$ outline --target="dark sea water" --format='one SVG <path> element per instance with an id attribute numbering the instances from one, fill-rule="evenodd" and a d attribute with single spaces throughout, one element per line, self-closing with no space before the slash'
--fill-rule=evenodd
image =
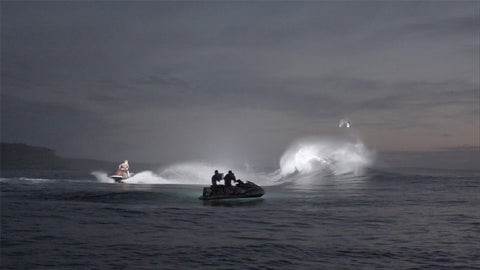
<path id="1" fill-rule="evenodd" d="M 67 172 L 48 172 L 38 177 L 9 177 L 6 172 L 0 182 L 1 194 L 1 269 L 480 269 L 480 172 L 467 171 L 420 171 L 414 172 L 370 171 L 364 175 L 345 177 L 326 176 L 301 184 L 294 182 L 265 186 L 266 194 L 261 198 L 206 202 L 199 200 L 202 190 L 202 185 L 158 184 L 125 184 L 101 183 L 91 176 L 81 176 Z"/>

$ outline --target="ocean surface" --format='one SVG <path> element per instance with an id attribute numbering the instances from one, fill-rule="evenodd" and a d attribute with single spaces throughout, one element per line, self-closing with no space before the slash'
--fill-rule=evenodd
<path id="1" fill-rule="evenodd" d="M 142 181 L 121 184 L 103 181 L 94 175 L 67 171 L 25 172 L 29 177 L 18 176 L 23 172 L 3 172 L 0 182 L 1 196 L 1 269 L 480 269 L 480 171 L 424 170 L 369 170 L 360 175 L 309 175 L 308 180 L 294 174 L 287 181 L 264 184 L 266 193 L 262 198 L 229 200 L 205 202 L 198 199 L 204 186 L 209 185 L 210 175 L 206 175 L 204 183 L 191 184 L 154 182 L 147 173 Z"/>

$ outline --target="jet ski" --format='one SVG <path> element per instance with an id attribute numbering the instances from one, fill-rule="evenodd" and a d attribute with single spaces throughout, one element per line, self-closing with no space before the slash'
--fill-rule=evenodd
<path id="1" fill-rule="evenodd" d="M 203 195 L 198 198 L 204 200 L 218 200 L 222 199 L 245 198 L 260 197 L 265 194 L 264 190 L 259 186 L 252 182 L 248 181 L 245 183 L 239 183 L 235 186 L 226 187 L 223 185 L 219 185 L 207 187 L 203 187 Z"/>
<path id="2" fill-rule="evenodd" d="M 122 169 L 118 169 L 109 177 L 112 178 L 114 180 L 116 181 L 114 182 L 120 183 L 124 180 L 129 178 L 134 174 L 132 174 L 127 171 L 121 170 Z"/>

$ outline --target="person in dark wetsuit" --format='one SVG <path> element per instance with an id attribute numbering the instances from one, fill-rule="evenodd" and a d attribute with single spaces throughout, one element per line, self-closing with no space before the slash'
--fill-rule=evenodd
<path id="1" fill-rule="evenodd" d="M 223 177 L 223 174 L 219 173 L 218 170 L 215 170 L 215 172 L 211 179 L 212 183 L 212 186 L 217 186 L 217 182 L 221 181 Z"/>
<path id="2" fill-rule="evenodd" d="M 236 178 L 232 171 L 230 170 L 226 176 L 224 177 L 225 187 L 230 187 L 232 186 L 231 182 L 233 181 L 236 181 Z"/>

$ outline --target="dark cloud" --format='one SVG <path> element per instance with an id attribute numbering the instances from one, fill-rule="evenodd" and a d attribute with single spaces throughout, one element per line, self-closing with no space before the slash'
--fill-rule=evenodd
<path id="1" fill-rule="evenodd" d="M 399 138 L 415 135 L 419 142 L 403 141 L 411 149 L 417 149 L 423 141 L 426 148 L 477 143 L 471 139 L 478 135 L 479 91 L 478 2 L 381 2 L 65 2 L 4 2 L 1 11 L 1 36 L 2 140 L 20 140 L 57 149 L 62 153 L 95 157 L 129 153 L 139 160 L 165 161 L 199 157 L 208 158 L 218 154 L 214 149 L 227 149 L 238 154 L 238 159 L 276 159 L 290 142 L 298 137 L 318 132 L 335 133 L 339 118 L 349 117 L 360 134 L 375 148 L 397 149 Z M 24 126 L 34 126 L 38 136 L 32 136 Z"/>
<path id="2" fill-rule="evenodd" d="M 1 95 L 1 136 L 2 140 L 13 142 L 27 142 L 34 145 L 41 145 L 54 149 L 58 149 L 60 154 L 75 156 L 75 152 L 79 151 L 77 156 L 88 157 L 94 154 L 107 158 L 109 151 L 115 148 L 115 138 L 104 138 L 102 130 L 112 128 L 109 124 L 98 118 L 95 114 L 85 111 L 52 103 L 46 103 L 24 100 L 6 95 Z M 95 150 L 89 146 L 92 141 L 102 142 L 101 146 L 97 144 Z"/>
<path id="3" fill-rule="evenodd" d="M 479 23 L 480 23 L 478 14 L 474 14 L 469 16 L 454 17 L 436 21 L 413 23 L 407 24 L 403 26 L 396 29 L 393 29 L 391 34 L 400 36 L 411 35 L 423 36 L 426 38 L 436 38 L 456 36 L 464 36 L 468 38 L 472 38 L 472 34 L 478 33 L 479 29 Z"/>

